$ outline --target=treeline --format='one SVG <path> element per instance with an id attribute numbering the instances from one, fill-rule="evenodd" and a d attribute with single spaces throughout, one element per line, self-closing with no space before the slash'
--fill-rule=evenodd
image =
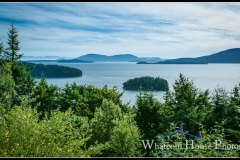
<path id="1" fill-rule="evenodd" d="M 46 78 L 61 78 L 74 77 L 78 77 L 82 76 L 82 71 L 76 68 L 69 67 L 65 66 L 53 65 L 49 64 L 49 65 L 40 64 L 36 64 L 29 62 L 22 62 L 25 67 L 28 68 L 32 68 L 30 72 L 31 76 L 37 78 L 41 78 L 42 73 Z"/>
<path id="2" fill-rule="evenodd" d="M 90 85 L 77 85 L 76 83 L 68 84 L 61 88 L 54 85 L 49 85 L 44 77 L 38 82 L 30 76 L 30 71 L 20 63 L 16 47 L 11 47 L 4 49 L 2 42 L 0 45 L 0 94 L 0 157 L 151 157 L 155 156 L 164 157 L 239 157 L 239 150 L 236 148 L 228 149 L 234 144 L 238 144 L 240 140 L 240 113 L 239 109 L 240 103 L 240 84 L 235 86 L 229 93 L 222 88 L 216 88 L 215 93 L 210 94 L 208 90 L 202 91 L 195 87 L 192 81 L 190 81 L 181 74 L 179 78 L 173 85 L 173 91 L 167 89 L 164 98 L 164 103 L 155 98 L 152 92 L 139 91 L 135 105 L 123 104 L 121 100 L 122 94 L 115 89 L 110 89 L 106 86 L 102 88 L 97 88 Z M 158 146 L 180 144 L 178 143 L 186 144 L 185 140 L 194 140 L 194 144 L 203 146 L 212 145 L 217 140 L 229 148 L 217 148 L 213 147 L 205 148 L 173 148 L 168 150 L 160 149 Z M 188 135 L 179 133 L 172 135 L 167 138 L 157 141 L 157 137 L 165 135 L 177 130 L 183 122 L 184 130 L 194 135 L 198 135 L 201 132 L 203 139 L 191 139 Z M 9 30 L 9 45 L 16 46 L 16 30 L 13 25 Z M 12 57 L 7 55 L 11 53 Z M 145 144 L 149 141 L 149 145 Z"/>
<path id="3" fill-rule="evenodd" d="M 141 90 L 145 91 L 149 91 L 153 90 L 158 91 L 166 91 L 168 87 L 168 83 L 167 80 L 163 79 L 159 77 L 154 78 L 154 77 L 147 76 L 143 76 L 138 78 L 130 79 L 123 83 L 123 88 L 126 90 L 133 90 L 138 91 L 141 87 Z"/>

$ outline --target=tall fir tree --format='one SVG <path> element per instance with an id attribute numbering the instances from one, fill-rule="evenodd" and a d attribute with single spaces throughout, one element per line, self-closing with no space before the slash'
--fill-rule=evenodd
<path id="1" fill-rule="evenodd" d="M 7 43 L 9 47 L 5 49 L 5 59 L 12 62 L 19 60 L 20 60 L 23 55 L 24 54 L 19 54 L 18 52 L 20 49 L 19 45 L 20 41 L 16 38 L 18 38 L 18 32 L 16 28 L 15 28 L 13 24 L 12 24 L 10 29 L 9 30 L 7 34 L 8 35 L 8 39 Z"/>
<path id="2" fill-rule="evenodd" d="M 19 54 L 20 47 L 19 46 L 20 42 L 18 39 L 18 30 L 14 27 L 13 23 L 7 34 L 8 36 L 8 42 L 7 40 L 8 47 L 4 50 L 3 55 L 3 59 L 6 63 L 10 63 L 11 65 L 11 71 L 13 79 L 15 83 L 16 99 L 14 100 L 14 104 L 19 104 L 21 101 L 19 96 L 24 95 L 30 95 L 34 86 L 36 82 L 35 81 L 31 76 L 30 74 L 30 70 L 29 70 L 24 66 L 20 60 L 23 55 L 24 54 Z"/>

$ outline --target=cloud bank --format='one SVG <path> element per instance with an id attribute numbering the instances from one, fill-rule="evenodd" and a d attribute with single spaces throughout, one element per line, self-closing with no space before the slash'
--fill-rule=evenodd
<path id="1" fill-rule="evenodd" d="M 6 47 L 8 29 L 13 22 L 19 32 L 19 36 L 21 51 L 25 56 L 46 56 L 44 55 L 57 56 L 77 57 L 85 54 L 92 53 L 111 55 L 118 54 L 133 54 L 140 57 L 178 58 L 183 57 L 197 57 L 212 54 L 224 50 L 232 48 L 239 48 L 240 44 L 240 3 L 192 2 L 161 2 L 153 3 L 141 2 L 129 3 L 119 2 L 73 3 L 59 3 L 0 3 L 0 37 Z"/>

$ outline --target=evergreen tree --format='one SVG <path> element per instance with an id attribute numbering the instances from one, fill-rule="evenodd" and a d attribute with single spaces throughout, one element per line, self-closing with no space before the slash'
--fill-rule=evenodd
<path id="1" fill-rule="evenodd" d="M 0 116 L 6 111 L 7 111 L 11 108 L 13 101 L 13 99 L 15 95 L 14 86 L 15 84 L 13 79 L 11 75 L 12 74 L 11 69 L 11 63 L 7 63 L 3 58 L 3 54 L 4 50 L 3 43 L 0 43 Z"/>
<path id="2" fill-rule="evenodd" d="M 20 96 L 23 95 L 30 95 L 32 92 L 32 90 L 36 82 L 35 81 L 31 76 L 30 74 L 30 70 L 28 69 L 19 61 L 23 55 L 18 53 L 20 49 L 19 44 L 20 43 L 18 39 L 18 32 L 14 25 L 12 24 L 7 34 L 8 36 L 8 40 L 7 42 L 8 46 L 9 47 L 4 50 L 3 55 L 2 57 L 5 62 L 10 62 L 11 66 L 11 71 L 13 79 L 15 83 L 15 87 L 16 95 L 14 102 L 14 104 L 20 104 L 21 101 Z M 4 48 L 2 47 L 1 47 L 2 49 Z"/>
<path id="3" fill-rule="evenodd" d="M 137 94 L 137 98 L 136 105 L 133 107 L 136 115 L 135 119 L 140 131 L 143 136 L 143 140 L 149 140 L 153 139 L 160 133 L 164 133 L 169 124 L 169 122 L 171 115 L 171 109 L 162 104 L 156 99 L 154 97 L 153 93 L 140 90 L 138 96 Z M 146 153 L 146 157 L 150 157 L 150 152 L 151 150 L 149 148 L 145 150 L 143 146 L 142 149 L 143 153 Z"/>
<path id="4" fill-rule="evenodd" d="M 0 114 L 6 112 L 4 111 L 9 111 L 13 103 L 13 100 L 15 96 L 15 92 L 14 87 L 15 84 L 13 79 L 11 75 L 11 67 L 10 63 L 4 62 L 5 61 L 0 61 Z"/>
<path id="5" fill-rule="evenodd" d="M 200 91 L 199 89 L 195 87 L 194 83 L 187 78 L 185 78 L 181 73 L 179 79 L 174 82 L 173 87 L 173 91 L 172 93 L 169 89 L 166 93 L 164 97 L 165 99 L 165 103 L 168 107 L 172 108 L 172 118 L 171 122 L 173 122 L 177 124 L 185 123 L 186 126 L 188 126 L 188 131 L 195 134 L 198 133 L 198 128 L 199 130 L 200 124 L 206 123 L 205 118 L 209 115 L 211 110 L 211 106 L 209 102 L 209 98 L 210 100 L 208 89 L 204 92 Z"/>
<path id="6" fill-rule="evenodd" d="M 41 120 L 43 118 L 45 114 L 48 115 L 50 115 L 51 111 L 56 109 L 60 107 L 59 104 L 59 89 L 57 86 L 53 85 L 48 85 L 46 80 L 44 76 L 42 74 L 42 77 L 38 83 L 34 88 L 33 91 L 32 97 L 35 98 L 36 98 L 34 102 L 32 102 L 32 105 L 35 106 L 37 105 L 38 106 L 37 111 L 42 114 L 40 117 Z"/>
<path id="7" fill-rule="evenodd" d="M 18 32 L 16 28 L 15 28 L 13 24 L 12 24 L 10 29 L 9 30 L 7 34 L 8 35 L 8 39 L 7 43 L 9 47 L 5 49 L 5 59 L 9 61 L 14 62 L 18 60 L 20 60 L 20 58 L 24 55 L 22 54 L 18 54 L 19 49 L 20 51 L 19 43 L 20 43 L 18 39 L 17 40 L 18 36 Z"/>
<path id="8" fill-rule="evenodd" d="M 211 124 L 224 122 L 223 126 L 227 131 L 230 135 L 226 138 L 236 143 L 238 143 L 240 139 L 239 140 L 240 121 L 239 116 L 240 118 L 240 108 L 239 97 L 240 93 L 239 90 L 239 86 L 235 86 L 232 92 L 229 93 L 224 90 L 226 89 L 218 87 L 219 88 L 215 89 L 215 93 L 212 98 L 212 113 Z"/>

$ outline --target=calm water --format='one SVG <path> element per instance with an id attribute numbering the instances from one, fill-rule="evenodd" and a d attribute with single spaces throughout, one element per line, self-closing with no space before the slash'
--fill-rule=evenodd
<path id="1" fill-rule="evenodd" d="M 76 78 L 47 78 L 48 83 L 57 85 L 60 87 L 64 87 L 66 83 L 71 83 L 75 82 L 80 85 L 89 84 L 93 85 L 97 87 L 102 88 L 105 84 L 110 88 L 117 86 L 120 92 L 124 91 L 122 87 L 123 87 L 123 83 L 130 79 L 143 76 L 151 76 L 156 77 L 158 76 L 167 80 L 169 85 L 171 89 L 174 81 L 178 79 L 181 72 L 186 78 L 193 81 L 196 87 L 202 90 L 209 89 L 212 93 L 217 86 L 224 87 L 227 91 L 231 91 L 235 85 L 237 85 L 240 81 L 240 64 L 192 64 L 171 64 L 173 65 L 167 64 L 150 65 L 146 64 L 137 64 L 134 62 L 107 62 L 83 63 L 60 63 L 46 62 L 45 64 L 54 64 L 61 65 L 78 68 L 83 71 L 83 76 Z M 130 104 L 135 104 L 137 91 L 125 91 L 123 95 L 122 99 L 124 103 L 130 102 Z M 161 101 L 165 92 L 154 92 L 155 97 Z"/>

